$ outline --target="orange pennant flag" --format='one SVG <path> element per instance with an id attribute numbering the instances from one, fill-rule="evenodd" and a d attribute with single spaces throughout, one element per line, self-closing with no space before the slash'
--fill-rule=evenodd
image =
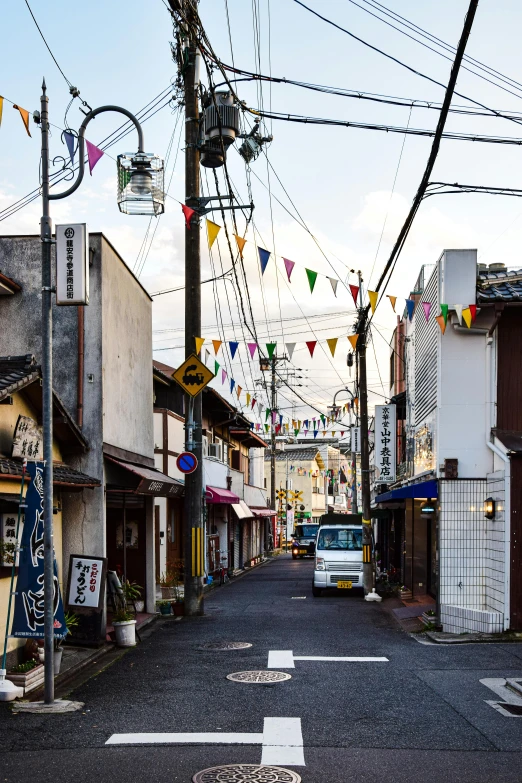
<path id="1" fill-rule="evenodd" d="M 465 322 L 467 327 L 470 328 L 471 326 L 472 320 L 472 316 L 471 311 L 469 307 L 462 309 L 462 317 Z"/>
<path id="2" fill-rule="evenodd" d="M 397 296 L 387 295 L 387 299 L 388 297 L 392 306 L 393 311 L 395 312 L 395 307 Z"/>
<path id="3" fill-rule="evenodd" d="M 367 292 L 372 312 L 373 313 L 375 312 L 378 296 L 378 292 L 368 290 Z"/>
<path id="4" fill-rule="evenodd" d="M 29 112 L 15 104 L 14 103 L 13 108 L 18 110 L 20 114 L 24 124 L 27 133 L 31 138 L 31 134 L 29 128 Z"/>
<path id="5" fill-rule="evenodd" d="M 329 348 L 333 357 L 334 357 L 337 343 L 338 342 L 338 338 L 330 338 L 326 340 Z"/>
<path id="6" fill-rule="evenodd" d="M 438 315 L 435 320 L 437 321 L 441 330 L 442 334 L 444 334 L 446 329 L 446 323 L 443 315 Z"/>
<path id="7" fill-rule="evenodd" d="M 222 341 L 218 340 L 212 340 L 213 347 L 214 347 L 215 354 L 216 356 L 222 344 Z"/>
<path id="8" fill-rule="evenodd" d="M 356 335 L 352 335 L 348 336 L 348 340 L 349 340 L 352 346 L 352 349 L 355 350 L 356 348 L 357 343 L 359 335 L 357 333 Z"/>
<path id="9" fill-rule="evenodd" d="M 1 95 L 0 98 L 0 125 L 1 125 L 3 109 L 3 105 L 4 99 Z"/>
<path id="10" fill-rule="evenodd" d="M 237 396 L 239 400 L 241 394 L 242 388 L 242 387 L 238 385 L 237 388 Z"/>
<path id="11" fill-rule="evenodd" d="M 195 337 L 196 351 L 197 354 L 199 354 L 201 350 L 201 348 L 205 341 L 205 338 L 197 337 Z"/>
<path id="12" fill-rule="evenodd" d="M 236 234 L 234 234 L 235 239 L 238 246 L 241 257 L 243 257 L 243 250 L 247 240 L 241 237 Z"/>

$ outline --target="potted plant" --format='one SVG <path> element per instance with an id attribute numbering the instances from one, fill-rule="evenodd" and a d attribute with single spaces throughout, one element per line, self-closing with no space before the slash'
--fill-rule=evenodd
<path id="1" fill-rule="evenodd" d="M 174 592 L 173 590 L 174 603 L 172 607 L 175 615 L 180 616 L 184 615 L 184 596 L 183 577 L 184 561 L 178 558 L 177 560 L 169 561 L 168 565 L 173 582 Z"/>
<path id="2" fill-rule="evenodd" d="M 114 613 L 112 622 L 115 633 L 117 645 L 121 647 L 130 647 L 136 645 L 135 635 L 136 621 L 130 611 L 125 607 L 119 609 Z"/>
<path id="3" fill-rule="evenodd" d="M 169 563 L 167 563 L 167 568 L 165 572 L 160 575 L 159 583 L 161 591 L 162 599 L 167 599 L 175 597 L 175 576 L 169 568 Z"/>
<path id="4" fill-rule="evenodd" d="M 71 634 L 71 629 L 78 627 L 79 623 L 79 618 L 73 612 L 66 612 L 64 616 L 66 628 L 66 634 L 63 638 L 54 638 L 54 674 L 57 675 L 60 671 L 63 652 L 63 643 L 67 635 Z"/>
<path id="5" fill-rule="evenodd" d="M 162 601 L 157 601 L 157 605 L 159 608 L 161 615 L 170 615 L 171 613 L 172 608 L 171 603 L 169 600 L 160 600 Z"/>
<path id="6" fill-rule="evenodd" d="M 44 665 L 32 659 L 31 659 L 12 668 L 7 675 L 7 679 L 17 686 L 23 689 L 24 695 L 32 690 L 40 687 L 44 680 Z"/>
<path id="7" fill-rule="evenodd" d="M 135 582 L 129 582 L 128 580 L 122 584 L 123 599 L 126 607 L 129 604 L 133 604 L 137 613 L 144 612 L 144 601 L 141 597 L 143 588 Z"/>

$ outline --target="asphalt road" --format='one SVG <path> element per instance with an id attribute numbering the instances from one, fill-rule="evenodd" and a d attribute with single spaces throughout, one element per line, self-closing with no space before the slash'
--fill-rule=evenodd
<path id="1" fill-rule="evenodd" d="M 365 603 L 360 595 L 333 592 L 315 600 L 311 593 L 312 562 L 281 556 L 208 596 L 205 617 L 165 622 L 144 642 L 71 695 L 86 704 L 83 712 L 56 716 L 13 715 L 7 705 L 0 705 L 0 781 L 120 781 L 126 783 L 190 781 L 195 773 L 211 766 L 237 763 L 260 764 L 265 745 L 275 744 L 276 758 L 290 758 L 295 751 L 296 720 L 288 737 L 285 722 L 272 722 L 272 741 L 263 736 L 266 718 L 300 718 L 304 766 L 278 763 L 300 774 L 303 783 L 366 783 L 389 780 L 399 783 L 502 783 L 522 781 L 522 718 L 504 716 L 485 701 L 499 699 L 480 679 L 522 677 L 522 644 L 423 645 L 400 629 L 383 605 Z M 270 650 L 291 650 L 296 657 L 387 657 L 388 662 L 296 660 L 289 681 L 270 685 L 236 683 L 225 679 L 230 672 L 267 669 Z M 199 733 L 186 744 L 141 744 L 141 733 Z M 197 649 L 204 643 L 221 640 L 250 642 L 253 647 L 239 651 L 216 652 Z M 253 734 L 249 744 L 208 744 L 208 733 Z M 122 734 L 136 735 L 127 745 L 105 745 L 110 738 Z"/>

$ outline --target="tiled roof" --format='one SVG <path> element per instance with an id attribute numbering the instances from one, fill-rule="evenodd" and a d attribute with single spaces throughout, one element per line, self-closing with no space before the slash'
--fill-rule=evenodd
<path id="1" fill-rule="evenodd" d="M 26 385 L 27 382 L 37 377 L 40 369 L 36 363 L 35 357 L 30 354 L 19 356 L 8 356 L 0 357 L 0 399 L 10 395 L 19 388 Z"/>
<path id="2" fill-rule="evenodd" d="M 53 483 L 60 485 L 99 486 L 100 481 L 76 470 L 63 463 L 53 463 Z M 21 477 L 22 473 L 22 462 L 21 460 L 0 456 L 0 478 L 4 476 Z"/>
<path id="3" fill-rule="evenodd" d="M 314 460 L 319 452 L 318 448 L 303 448 L 305 449 L 291 450 L 290 449 L 276 453 L 276 461 L 283 461 L 290 460 L 294 462 Z M 271 458 L 269 452 L 265 456 L 265 461 L 270 461 Z"/>
<path id="4" fill-rule="evenodd" d="M 505 270 L 481 272 L 478 277 L 477 294 L 477 303 L 500 302 L 513 302 L 522 301 L 522 270 L 509 270 Z"/>

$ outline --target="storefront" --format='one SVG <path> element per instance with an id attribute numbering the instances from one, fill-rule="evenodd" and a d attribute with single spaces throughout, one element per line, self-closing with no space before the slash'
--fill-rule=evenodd
<path id="1" fill-rule="evenodd" d="M 241 502 L 237 494 L 227 489 L 213 486 L 207 486 L 205 491 L 206 507 L 206 573 L 213 576 L 217 576 L 221 568 L 234 569 L 234 539 L 231 534 L 234 528 L 232 508 Z"/>

